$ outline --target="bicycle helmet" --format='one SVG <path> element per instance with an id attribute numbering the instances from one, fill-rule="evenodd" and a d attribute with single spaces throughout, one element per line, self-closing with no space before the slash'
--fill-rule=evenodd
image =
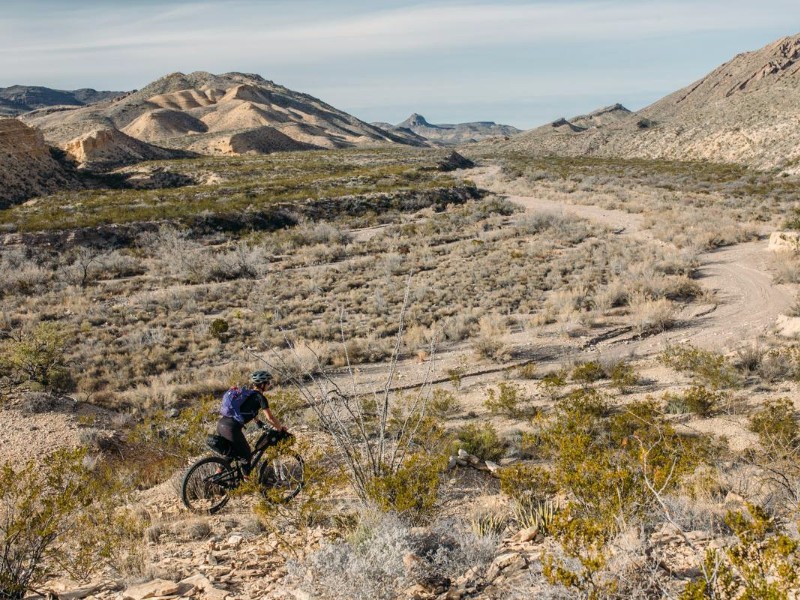
<path id="1" fill-rule="evenodd" d="M 255 385 L 259 385 L 269 383 L 273 380 L 272 374 L 267 371 L 263 370 L 259 370 L 252 373 L 250 377 L 250 382 Z"/>

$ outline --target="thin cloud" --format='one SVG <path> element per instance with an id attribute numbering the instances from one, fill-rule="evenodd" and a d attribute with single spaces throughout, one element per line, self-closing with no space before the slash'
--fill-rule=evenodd
<path id="1" fill-rule="evenodd" d="M 15 31 L 5 28 L 0 48 L 38 54 L 115 49 L 129 45 L 144 53 L 167 48 L 187 56 L 228 56 L 261 51 L 290 64 L 333 59 L 368 53 L 393 54 L 437 50 L 577 40 L 639 40 L 658 35 L 724 30 L 773 25 L 785 21 L 785 16 L 750 2 L 724 2 L 717 0 L 688 5 L 684 2 L 554 2 L 530 4 L 448 4 L 376 11 L 345 18 L 313 21 L 314 16 L 302 11 L 302 3 L 286 4 L 279 20 L 273 14 L 277 8 L 249 2 L 180 4 L 160 11 L 152 7 L 115 9 L 111 14 L 95 6 L 93 18 L 77 17 L 51 26 L 55 32 L 44 40 L 28 38 L 25 25 Z M 46 22 L 35 25 L 30 33 L 41 32 L 47 27 Z M 55 15 L 69 19 L 67 14 Z"/>

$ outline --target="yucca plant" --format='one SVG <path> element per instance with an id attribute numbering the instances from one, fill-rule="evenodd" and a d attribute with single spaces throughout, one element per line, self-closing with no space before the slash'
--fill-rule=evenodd
<path id="1" fill-rule="evenodd" d="M 536 528 L 540 533 L 545 534 L 550 532 L 557 510 L 557 506 L 555 502 L 549 499 L 542 500 L 529 497 L 523 497 L 516 500 L 513 506 L 513 512 L 514 518 L 520 529 Z"/>

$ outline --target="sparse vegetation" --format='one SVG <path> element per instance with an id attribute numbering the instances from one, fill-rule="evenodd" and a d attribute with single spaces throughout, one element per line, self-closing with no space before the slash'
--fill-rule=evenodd
<path id="1" fill-rule="evenodd" d="M 24 231 L 45 229 L 61 217 L 69 225 L 91 225 L 130 217 L 116 250 L 79 244 L 58 255 L 36 242 L 1 253 L 0 374 L 14 409 L 38 417 L 61 406 L 59 397 L 43 391 L 74 389 L 74 398 L 121 412 L 118 436 L 102 430 L 104 418 L 82 413 L 76 420 L 86 469 L 112 469 L 127 488 L 146 488 L 167 478 L 202 448 L 219 393 L 266 359 L 283 387 L 269 393 L 272 407 L 291 427 L 303 424 L 297 447 L 306 460 L 306 487 L 288 506 L 255 500 L 257 531 L 295 557 L 291 576 L 322 596 L 393 598 L 426 576 L 479 579 L 495 556 L 508 549 L 498 536 L 529 535 L 513 549 L 536 547 L 547 536 L 544 557 L 531 554 L 514 566 L 521 591 L 590 597 L 657 597 L 660 589 L 687 598 L 780 596 L 792 587 L 796 550 L 791 526 L 800 496 L 798 424 L 792 399 L 773 400 L 800 372 L 796 342 L 766 339 L 725 355 L 686 344 L 667 348 L 657 361 L 687 378 L 676 379 L 637 351 L 666 329 L 692 326 L 690 302 L 712 303 L 695 273 L 698 251 L 750 238 L 750 222 L 782 213 L 796 186 L 791 180 L 773 183 L 736 168 L 604 160 L 510 159 L 526 182 L 552 197 L 648 213 L 641 226 L 660 243 L 631 239 L 567 214 L 523 213 L 504 199 L 452 191 L 469 187 L 429 170 L 427 151 L 355 151 L 189 160 L 179 166 L 188 173 L 219 170 L 223 183 L 167 190 L 68 193 L 4 211 L 0 225 Z M 153 521 L 143 539 L 154 546 L 176 539 L 214 544 L 219 532 L 201 520 L 179 528 Z M 124 553 L 113 562 L 133 573 L 144 524 L 126 514 Z M 667 533 L 686 556 L 680 589 L 658 539 Z M 689 227 L 706 201 L 724 217 L 714 229 Z M 708 432 L 720 421 L 742 438 L 733 451 Z M 338 512 L 353 497 L 378 515 L 362 519 Z M 297 553 L 293 535 L 313 537 L 316 544 Z M 419 382 L 429 368 L 438 387 Z M 469 516 L 441 523 L 443 513 Z M 756 193 L 764 194 L 762 205 L 748 205 Z M 706 539 L 716 548 L 706 557 Z"/>

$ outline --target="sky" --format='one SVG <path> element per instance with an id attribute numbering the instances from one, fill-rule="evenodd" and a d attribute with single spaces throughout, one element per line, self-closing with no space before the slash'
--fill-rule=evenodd
<path id="1" fill-rule="evenodd" d="M 783 36 L 800 33 L 800 11 L 796 0 L 496 0 L 432 0 L 427 2 L 363 0 L 0 0 L 0 87 L 18 84 L 70 89 L 85 87 L 116 90 L 137 89 L 168 73 L 197 71 L 257 73 L 281 85 L 319 98 L 366 121 L 400 122 L 415 111 L 434 123 L 493 121 L 525 129 L 619 102 L 635 111 L 694 81 L 738 53 L 759 48 Z"/>

